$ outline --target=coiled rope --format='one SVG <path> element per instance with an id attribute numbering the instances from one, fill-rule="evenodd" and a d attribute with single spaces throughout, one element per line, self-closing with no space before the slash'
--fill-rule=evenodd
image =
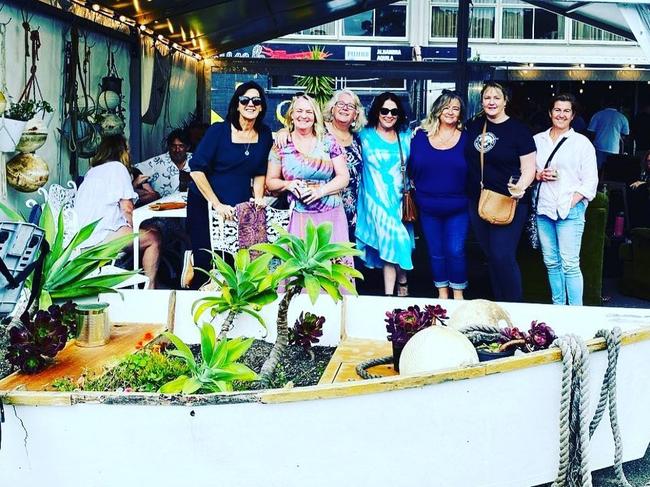
<path id="1" fill-rule="evenodd" d="M 605 339 L 607 347 L 608 363 L 602 384 L 598 404 L 592 420 L 588 423 L 588 352 L 582 339 L 574 335 L 567 335 L 557 339 L 553 345 L 559 347 L 562 353 L 563 366 L 560 411 L 560 458 L 557 477 L 552 487 L 592 487 L 592 481 L 589 466 L 589 442 L 600 422 L 609 403 L 610 422 L 615 446 L 614 469 L 619 484 L 625 487 L 632 487 L 626 478 L 622 468 L 622 443 L 620 429 L 618 422 L 616 396 L 616 367 L 621 344 L 621 329 L 616 327 L 611 330 L 601 330 L 595 335 Z"/>

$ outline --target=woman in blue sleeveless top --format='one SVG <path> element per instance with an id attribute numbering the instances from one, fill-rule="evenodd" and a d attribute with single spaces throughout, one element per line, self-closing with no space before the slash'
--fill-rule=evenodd
<path id="1" fill-rule="evenodd" d="M 467 162 L 464 154 L 467 137 L 462 131 L 462 121 L 465 114 L 462 99 L 454 92 L 445 90 L 433 104 L 429 115 L 422 123 L 411 142 L 411 151 L 409 169 L 415 188 L 415 200 L 420 212 L 420 221 L 427 245 L 434 284 L 438 292 L 438 298 L 445 299 L 449 298 L 449 288 L 452 288 L 454 299 L 463 299 L 463 291 L 467 285 L 467 273 L 464 247 L 469 225 L 466 190 Z"/>

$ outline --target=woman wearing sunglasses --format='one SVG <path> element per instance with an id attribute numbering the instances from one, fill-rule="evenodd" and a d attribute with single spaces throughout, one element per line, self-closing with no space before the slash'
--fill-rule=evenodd
<path id="1" fill-rule="evenodd" d="M 299 236 L 304 236 L 307 221 L 311 219 L 317 225 L 324 222 L 331 222 L 333 226 L 331 238 L 331 242 L 349 242 L 347 219 L 343 208 L 340 191 L 347 186 L 349 179 L 344 152 L 333 136 L 326 132 L 321 112 L 315 100 L 307 94 L 299 94 L 294 97 L 285 116 L 285 126 L 289 132 L 290 138 L 283 147 L 275 146 L 270 152 L 266 181 L 266 185 L 270 191 L 286 191 L 290 202 L 293 206 L 288 231 Z M 351 258 L 347 264 L 352 264 Z"/>
<path id="2" fill-rule="evenodd" d="M 269 151 L 273 143 L 271 130 L 262 122 L 268 106 L 264 91 L 257 83 L 250 81 L 238 86 L 230 100 L 225 122 L 213 124 L 208 130 L 195 151 L 190 164 L 192 182 L 188 188 L 187 227 L 192 243 L 194 267 L 210 269 L 210 254 L 203 249 L 210 249 L 209 226 L 207 206 L 209 201 L 218 213 L 225 218 L 232 218 L 237 204 L 248 201 L 252 196 L 256 204 L 263 205 L 264 183 Z M 196 289 L 206 281 L 207 277 L 200 273 L 195 273 L 190 288 Z"/>
<path id="3" fill-rule="evenodd" d="M 411 142 L 411 157 L 409 163 L 409 171 L 415 187 L 415 199 L 418 207 L 422 229 L 427 245 L 434 284 L 440 299 L 450 298 L 449 288 L 451 288 L 454 299 L 463 299 L 463 291 L 467 286 L 467 273 L 465 255 L 465 243 L 469 226 L 469 216 L 467 208 L 466 180 L 467 176 L 467 162 L 464 152 L 468 136 L 463 132 L 464 108 L 463 101 L 456 92 L 444 90 L 442 94 L 435 100 L 427 117 L 416 132 Z"/>
<path id="4" fill-rule="evenodd" d="M 401 169 L 409 159 L 411 134 L 408 129 L 405 111 L 399 98 L 391 92 L 385 92 L 375 98 L 368 114 L 368 125 L 360 134 L 362 144 L 363 166 L 358 198 L 356 235 L 357 247 L 364 253 L 361 257 L 367 267 L 383 269 L 384 289 L 386 295 L 394 295 L 397 282 L 397 296 L 408 296 L 406 271 L 413 268 L 411 254 L 415 244 L 411 225 L 405 225 L 401 219 L 402 192 L 404 181 Z"/>

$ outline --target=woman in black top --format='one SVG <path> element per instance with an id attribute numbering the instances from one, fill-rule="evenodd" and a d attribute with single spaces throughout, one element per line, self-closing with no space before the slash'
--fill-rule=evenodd
<path id="1" fill-rule="evenodd" d="M 268 106 L 264 91 L 257 83 L 250 81 L 238 86 L 230 101 L 225 122 L 213 124 L 207 131 L 189 162 L 193 182 L 189 184 L 186 226 L 192 243 L 194 267 L 210 270 L 210 254 L 202 249 L 210 249 L 208 210 L 208 200 L 212 205 L 216 212 L 226 219 L 233 218 L 236 205 L 253 198 L 256 204 L 263 205 L 264 183 L 269 152 L 273 142 L 271 130 L 262 122 Z M 196 272 L 190 287 L 195 290 L 207 280 L 205 274 Z"/>
<path id="2" fill-rule="evenodd" d="M 522 300 L 522 290 L 521 275 L 516 259 L 516 249 L 529 212 L 530 195 L 525 191 L 534 179 L 535 173 L 535 144 L 531 133 L 523 123 L 509 117 L 505 111 L 508 100 L 507 92 L 499 83 L 487 82 L 481 92 L 483 114 L 468 124 L 468 143 L 466 147 L 466 155 L 468 163 L 468 189 L 470 218 L 473 229 L 482 248 L 488 259 L 490 277 L 494 298 L 499 301 L 518 302 Z M 519 200 L 512 223 L 505 225 L 494 225 L 480 218 L 478 214 L 478 203 L 481 187 L 481 169 L 480 162 L 481 144 L 484 152 L 483 187 L 499 193 Z"/>

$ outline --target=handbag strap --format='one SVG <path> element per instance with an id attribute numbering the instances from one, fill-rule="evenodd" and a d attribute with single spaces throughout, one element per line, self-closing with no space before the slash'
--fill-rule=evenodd
<path id="1" fill-rule="evenodd" d="M 568 138 L 568 137 L 564 136 L 555 147 L 549 156 L 545 164 L 544 169 L 548 168 L 554 156 L 559 149 L 562 145 Z M 545 181 L 540 181 L 537 190 L 535 197 L 535 207 L 536 207 L 539 200 L 540 192 L 540 191 L 539 185 Z"/>
<path id="2" fill-rule="evenodd" d="M 487 119 L 486 119 L 483 125 L 482 134 L 481 133 L 480 153 L 480 157 L 481 175 L 480 186 L 482 190 L 483 188 L 483 182 L 484 160 L 484 148 L 485 138 L 487 127 Z"/>
<path id="3" fill-rule="evenodd" d="M 402 193 L 404 194 L 408 192 L 407 178 L 406 173 L 406 166 L 403 155 L 399 132 L 397 132 L 397 139 L 400 157 L 402 177 L 403 181 L 403 188 Z"/>

